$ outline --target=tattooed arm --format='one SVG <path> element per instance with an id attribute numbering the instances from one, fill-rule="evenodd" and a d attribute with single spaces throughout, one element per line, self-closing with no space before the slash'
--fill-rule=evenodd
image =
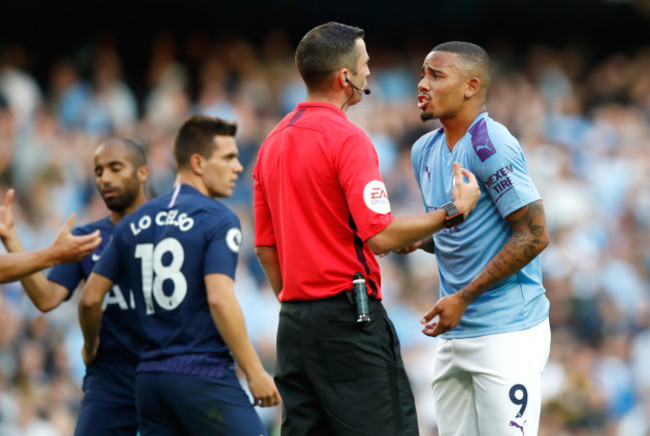
<path id="1" fill-rule="evenodd" d="M 513 229 L 513 233 L 511 237 L 477 276 L 471 282 L 458 292 L 447 296 L 439 300 L 433 308 L 422 318 L 422 325 L 430 322 L 435 316 L 439 314 L 439 321 L 425 325 L 423 332 L 429 336 L 436 336 L 457 326 L 468 305 L 497 283 L 516 273 L 520 270 L 544 250 L 549 242 L 544 211 L 542 201 L 538 200 L 510 214 L 506 219 Z"/>

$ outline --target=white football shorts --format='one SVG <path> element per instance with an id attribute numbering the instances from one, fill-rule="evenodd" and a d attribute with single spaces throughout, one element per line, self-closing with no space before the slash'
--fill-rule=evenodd
<path id="1" fill-rule="evenodd" d="M 432 385 L 434 400 L 434 411 L 440 436 L 537 436 L 541 407 L 541 383 L 543 370 L 548 360 L 550 349 L 550 328 L 548 319 L 528 330 L 472 338 L 454 339 L 439 339 L 434 362 L 434 378 Z"/>

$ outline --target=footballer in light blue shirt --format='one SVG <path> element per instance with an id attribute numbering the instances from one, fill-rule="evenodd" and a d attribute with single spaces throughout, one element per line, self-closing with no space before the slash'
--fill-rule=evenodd
<path id="1" fill-rule="evenodd" d="M 490 76 L 488 55 L 480 46 L 466 42 L 453 41 L 437 45 L 424 59 L 418 89 L 418 103 L 422 120 L 438 119 L 443 126 L 420 138 L 412 147 L 412 164 L 426 210 L 442 208 L 447 212 L 446 226 L 431 239 L 404 250 L 408 251 L 418 246 L 436 254 L 440 280 L 440 298 L 422 319 L 424 335 L 439 337 L 434 362 L 432 387 L 434 411 L 440 435 L 533 436 L 537 434 L 541 409 L 541 379 L 550 349 L 549 303 L 543 287 L 539 255 L 549 243 L 543 206 L 540 196 L 529 176 L 520 145 L 504 126 L 489 117 L 485 105 Z M 453 204 L 454 165 L 458 165 L 474 174 L 481 190 L 476 208 L 464 219 Z"/>
<path id="2" fill-rule="evenodd" d="M 452 163 L 457 162 L 476 175 L 481 192 L 477 205 L 465 222 L 434 234 L 433 239 L 439 267 L 441 297 L 457 292 L 467 286 L 473 278 L 477 277 L 513 235 L 513 230 L 505 218 L 514 212 L 541 198 L 527 172 L 526 162 L 518 142 L 503 125 L 496 122 L 483 111 L 474 121 L 465 134 L 450 151 L 442 127 L 420 138 L 412 147 L 412 160 L 415 176 L 421 191 L 426 211 L 438 209 L 441 205 L 452 201 L 453 178 Z M 457 327 L 441 335 L 445 338 L 461 338 L 523 330 L 538 324 L 548 317 L 549 305 L 542 282 L 540 259 L 536 256 L 532 261 L 513 274 L 494 284 L 484 293 L 468 306 Z"/>

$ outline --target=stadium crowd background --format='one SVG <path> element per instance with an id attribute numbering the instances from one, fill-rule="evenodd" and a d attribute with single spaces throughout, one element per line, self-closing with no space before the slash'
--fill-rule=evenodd
<path id="1" fill-rule="evenodd" d="M 118 13 L 108 14 L 96 28 L 86 22 L 70 30 L 70 17 L 56 34 L 56 17 L 47 12 L 66 14 L 65 6 L 49 8 L 30 30 L 21 29 L 29 8 L 39 1 L 9 3 L 14 22 L 0 32 L 0 202 L 9 186 L 18 190 L 14 212 L 20 235 L 29 249 L 47 245 L 70 212 L 78 212 L 80 224 L 106 215 L 106 208 L 95 190 L 92 159 L 95 146 L 108 136 L 132 137 L 146 146 L 150 169 L 149 191 L 153 197 L 172 188 L 174 170 L 170 144 L 179 125 L 193 112 L 237 120 L 241 161 L 246 169 L 228 203 L 242 219 L 244 238 L 236 284 L 250 334 L 269 371 L 273 370 L 278 305 L 252 250 L 252 170 L 258 146 L 276 122 L 306 94 L 293 62 L 293 52 L 300 36 L 314 25 L 333 19 L 366 28 L 373 94 L 347 112 L 350 119 L 367 131 L 376 147 L 394 213 L 421 213 L 422 205 L 410 164 L 410 145 L 436 123 L 421 124 L 415 102 L 421 62 L 432 46 L 447 39 L 466 39 L 484 45 L 493 59 L 493 82 L 487 99 L 490 116 L 506 125 L 520 139 L 532 176 L 544 200 L 552 245 L 542 254 L 545 283 L 551 303 L 552 350 L 545 374 L 541 436 L 650 435 L 650 162 L 650 37 L 640 37 L 649 27 L 642 8 L 627 9 L 634 26 L 607 21 L 608 8 L 593 8 L 598 20 L 584 20 L 582 30 L 571 26 L 570 39 L 539 31 L 542 19 L 521 23 L 489 33 L 490 25 L 478 26 L 487 2 L 464 0 L 423 15 L 410 0 L 404 2 L 411 15 L 397 14 L 391 33 L 367 17 L 357 2 L 344 17 L 330 14 L 323 7 L 299 22 L 294 19 L 306 11 L 288 3 L 284 21 L 262 27 L 264 8 L 246 20 L 239 16 L 237 31 L 208 27 L 209 19 L 198 14 L 199 30 L 192 30 L 192 24 L 124 29 L 136 21 L 126 16 L 119 31 L 109 23 Z M 43 316 L 32 306 L 18 282 L 0 286 L 0 436 L 71 436 L 81 396 L 80 384 L 84 373 L 76 299 Z M 405 363 L 415 392 L 423 436 L 436 435 L 430 392 L 434 340 L 421 334 L 419 320 L 438 297 L 435 258 L 423 252 L 406 256 L 391 255 L 380 260 L 386 305 L 400 336 Z M 278 429 L 280 409 L 259 410 L 270 429 Z M 578 18 L 579 8 L 564 7 L 558 23 Z M 501 0 L 490 24 L 502 24 L 498 11 L 516 2 Z M 246 12 L 230 8 L 215 22 L 228 21 L 228 14 Z M 161 2 L 171 21 L 172 1 Z M 67 2 L 67 8 L 83 7 L 81 2 Z M 465 22 L 472 31 L 453 30 Z M 195 13 L 208 2 L 198 2 L 192 9 Z M 539 38 L 522 38 L 537 30 Z"/>

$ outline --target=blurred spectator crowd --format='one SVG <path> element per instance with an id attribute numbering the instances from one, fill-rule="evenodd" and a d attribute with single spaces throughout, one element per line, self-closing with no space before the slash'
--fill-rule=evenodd
<path id="1" fill-rule="evenodd" d="M 545 285 L 551 304 L 552 350 L 544 378 L 541 436 L 650 435 L 650 48 L 595 56 L 586 44 L 574 43 L 561 47 L 531 46 L 519 52 L 502 40 L 485 45 L 493 61 L 492 85 L 488 94 L 488 112 L 520 139 L 532 177 L 544 199 L 551 244 L 542 255 Z M 110 37 L 87 43 L 49 65 L 47 77 L 37 80 L 31 68 L 36 54 L 18 44 L 1 47 L 0 53 L 0 203 L 9 187 L 17 189 L 14 210 L 18 231 L 29 250 L 47 245 L 70 213 L 77 212 L 79 224 L 103 217 L 107 212 L 94 186 L 93 151 L 106 138 L 117 136 L 137 139 L 146 147 L 150 169 L 149 196 L 156 196 L 172 188 L 175 170 L 170 148 L 177 128 L 192 113 L 202 113 L 237 121 L 241 161 L 245 168 L 232 198 L 225 201 L 241 218 L 245 236 L 235 283 L 251 336 L 269 371 L 273 371 L 278 304 L 253 253 L 252 169 L 258 147 L 275 123 L 307 94 L 293 63 L 294 42 L 282 31 L 273 31 L 257 42 L 235 37 L 213 38 L 199 32 L 182 40 L 169 34 L 159 34 L 144 57 L 149 61 L 147 71 L 130 71 L 121 58 L 119 43 Z M 76 295 L 66 304 L 44 316 L 34 308 L 17 282 L 0 286 L 0 434 L 6 436 L 71 436 L 81 397 L 80 383 L 85 371 L 80 353 L 82 340 L 77 320 Z M 399 47 L 375 43 L 368 34 L 372 95 L 348 111 L 348 117 L 367 132 L 375 144 L 394 213 L 412 214 L 424 211 L 410 165 L 410 146 L 420 135 L 438 126 L 436 122 L 422 123 L 415 103 L 422 59 L 438 41 L 414 41 Z M 405 256 L 391 255 L 381 259 L 386 307 L 397 328 L 407 369 L 416 395 L 422 436 L 436 436 L 430 389 L 435 341 L 421 334 L 419 320 L 437 299 L 437 270 L 434 256 L 418 252 Z M 277 430 L 281 412 L 276 408 L 259 411 L 271 431 Z"/>

